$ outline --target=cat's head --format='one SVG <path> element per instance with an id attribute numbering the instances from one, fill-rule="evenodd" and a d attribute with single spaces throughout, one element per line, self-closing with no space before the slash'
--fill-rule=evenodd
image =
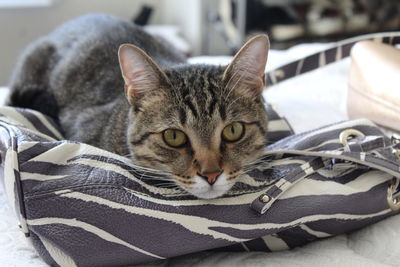
<path id="1" fill-rule="evenodd" d="M 119 56 L 122 73 L 125 83 L 125 92 L 128 100 L 132 107 L 129 115 L 128 144 L 135 161 L 141 165 L 170 172 L 175 183 L 185 190 L 200 198 L 214 198 L 225 194 L 234 184 L 247 166 L 258 158 L 267 142 L 266 134 L 268 121 L 261 94 L 264 86 L 264 72 L 270 43 L 266 35 L 259 35 L 248 41 L 236 55 L 230 65 L 226 67 L 203 65 L 184 65 L 162 70 L 157 65 L 144 51 L 132 45 L 121 45 L 119 52 Z"/>

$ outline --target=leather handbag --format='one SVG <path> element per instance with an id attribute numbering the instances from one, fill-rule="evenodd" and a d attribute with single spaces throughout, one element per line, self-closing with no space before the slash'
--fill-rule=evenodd
<path id="1" fill-rule="evenodd" d="M 349 118 L 355 118 L 364 117 L 370 119 L 376 123 L 395 130 L 400 131 L 400 51 L 399 49 L 389 45 L 371 41 L 363 41 L 356 44 L 352 50 L 351 55 L 351 65 L 349 77 L 349 85 L 347 103 Z"/>
<path id="2" fill-rule="evenodd" d="M 349 74 L 349 83 L 347 103 L 347 109 L 349 118 L 367 118 L 378 124 L 394 130 L 400 131 L 400 96 L 398 86 L 400 82 L 400 50 L 393 46 L 400 44 L 400 32 L 388 32 L 386 33 L 375 33 L 363 35 L 347 39 L 334 44 L 330 48 L 289 63 L 266 73 L 266 85 L 271 86 L 286 80 L 317 69 L 351 56 L 351 66 Z"/>
<path id="3" fill-rule="evenodd" d="M 1 107 L 0 112 L 0 153 L 2 161 L 1 174 L 10 203 L 16 211 L 21 229 L 43 259 L 52 266 L 122 266 L 152 261 L 204 250 L 245 251 L 274 251 L 293 248 L 319 238 L 323 238 L 351 231 L 399 213 L 400 145 L 399 140 L 387 138 L 374 124 L 367 120 L 346 121 L 297 135 L 291 135 L 290 126 L 268 107 L 271 120 L 270 135 L 274 143 L 266 148 L 262 160 L 236 184 L 226 197 L 210 200 L 200 200 L 175 189 L 157 187 L 146 178 L 148 174 L 125 158 L 85 144 L 63 140 L 55 124 L 48 118 L 36 111 L 7 107 Z"/>
<path id="4" fill-rule="evenodd" d="M 0 175 L 11 205 L 15 211 L 22 231 L 43 259 L 52 266 L 122 266 L 153 261 L 204 250 L 231 251 L 275 251 L 297 247 L 314 240 L 352 231 L 399 213 L 400 209 L 400 139 L 386 137 L 380 129 L 368 120 L 363 119 L 343 122 L 299 134 L 293 134 L 290 125 L 267 105 L 270 122 L 268 135 L 272 144 L 266 147 L 262 158 L 226 195 L 218 199 L 202 200 L 176 189 L 157 187 L 146 170 L 132 164 L 129 159 L 86 144 L 65 140 L 54 122 L 42 114 L 32 110 L 4 107 L 0 107 L 0 146 L 1 166 Z M 349 54 L 354 43 L 348 42 L 340 46 L 287 65 L 266 74 L 266 80 L 269 84 L 278 82 L 335 61 Z M 397 37 L 381 40 L 400 41 Z"/>

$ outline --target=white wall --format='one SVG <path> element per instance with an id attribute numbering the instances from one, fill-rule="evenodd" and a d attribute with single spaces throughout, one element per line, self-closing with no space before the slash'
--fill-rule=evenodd
<path id="1" fill-rule="evenodd" d="M 0 86 L 7 84 L 13 67 L 17 57 L 20 52 L 28 43 L 37 38 L 48 33 L 58 25 L 73 18 L 86 13 L 97 12 L 107 13 L 116 15 L 126 19 L 129 19 L 137 13 L 141 5 L 145 3 L 157 7 L 161 6 L 162 1 L 154 0 L 56 0 L 54 4 L 48 7 L 26 8 L 0 8 Z M 162 19 L 161 8 L 155 8 L 152 15 L 151 23 L 161 23 Z"/>
<path id="2" fill-rule="evenodd" d="M 217 10 L 219 6 L 219 0 L 163 0 L 162 3 L 163 14 L 161 14 L 163 23 L 179 25 L 182 31 L 182 34 L 186 40 L 188 40 L 191 46 L 192 56 L 201 55 L 205 46 L 209 46 L 208 53 L 210 55 L 224 55 L 229 54 L 230 50 L 225 41 L 213 27 L 207 24 L 207 9 Z"/>
<path id="3" fill-rule="evenodd" d="M 195 55 L 199 55 L 201 52 L 201 37 L 204 23 L 203 20 L 204 14 L 203 5 L 203 1 L 199 0 L 162 0 L 163 8 L 163 22 L 169 24 L 180 25 L 182 32 L 184 36 L 190 43 L 192 47 L 192 53 Z"/>
<path id="4" fill-rule="evenodd" d="M 206 14 L 205 9 L 206 6 L 213 8 L 217 7 L 217 0 L 53 0 L 54 4 L 48 7 L 26 8 L 0 8 L 0 86 L 7 85 L 11 72 L 19 54 L 28 43 L 43 35 L 47 34 L 57 26 L 66 21 L 83 14 L 97 12 L 112 14 L 126 19 L 130 19 L 136 15 L 142 5 L 146 4 L 154 7 L 150 22 L 152 24 L 172 24 L 177 25 L 181 28 L 183 37 L 189 42 L 192 51 L 192 55 L 200 55 L 204 44 L 203 35 L 204 31 L 210 31 L 205 25 Z M 212 49 L 209 54 L 220 54 L 226 51 L 226 44 L 214 33 L 211 39 Z M 219 47 L 214 43 L 219 43 L 221 47 Z"/>

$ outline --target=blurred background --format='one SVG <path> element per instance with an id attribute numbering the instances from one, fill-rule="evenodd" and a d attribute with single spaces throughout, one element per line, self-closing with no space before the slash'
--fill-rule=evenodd
<path id="1" fill-rule="evenodd" d="M 396 0 L 162 0 L 84 0 L 0 0 L 0 86 L 7 85 L 10 74 L 20 52 L 29 42 L 48 33 L 58 25 L 66 21 L 83 14 L 97 12 L 112 14 L 142 25 L 151 33 L 160 35 L 167 39 L 189 56 L 208 55 L 231 55 L 237 51 L 246 39 L 259 32 L 269 33 L 272 49 L 284 49 L 299 43 L 322 42 L 330 42 L 365 33 L 384 31 L 400 30 L 400 1 Z"/>

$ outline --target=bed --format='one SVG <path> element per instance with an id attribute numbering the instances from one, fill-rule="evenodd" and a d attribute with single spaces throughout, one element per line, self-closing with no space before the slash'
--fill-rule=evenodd
<path id="1" fill-rule="evenodd" d="M 320 241 L 289 251 L 269 253 L 258 253 L 254 252 L 242 253 L 203 252 L 152 263 L 145 266 L 269 266 L 339 266 L 400 266 L 400 245 L 400 229 L 396 226 L 400 224 L 400 216 L 395 216 L 350 234 L 338 236 Z M 347 77 L 350 61 L 346 59 L 342 61 L 271 87 L 264 92 L 265 97 L 281 115 L 287 118 L 296 133 L 347 119 L 346 106 Z M 26 241 L 19 229 L 13 212 L 7 204 L 3 190 L 0 186 L 0 252 L 1 266 L 47 266 L 37 255 L 33 248 Z M 268 62 L 267 70 L 328 47 L 330 44 L 305 44 L 296 46 L 286 51 L 271 51 Z M 229 62 L 230 57 L 198 57 L 190 59 L 191 63 L 225 64 Z M 8 91 L 3 87 L 0 91 L 0 98 L 3 104 Z"/>

